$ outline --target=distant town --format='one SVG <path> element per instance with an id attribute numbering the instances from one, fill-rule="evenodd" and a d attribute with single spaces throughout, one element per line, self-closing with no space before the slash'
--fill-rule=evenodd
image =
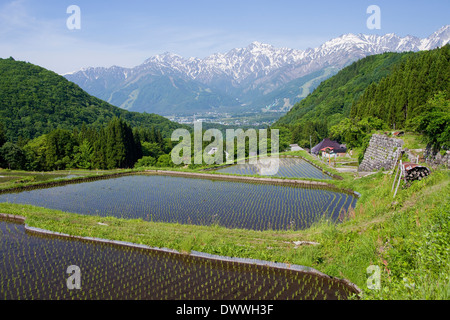
<path id="1" fill-rule="evenodd" d="M 255 112 L 230 113 L 209 111 L 202 113 L 196 113 L 192 115 L 174 115 L 166 116 L 167 119 L 182 124 L 192 124 L 194 120 L 203 122 L 204 123 L 212 123 L 229 126 L 242 126 L 263 127 L 270 126 L 276 122 L 281 117 L 286 113 L 284 112 L 265 112 L 267 113 Z"/>

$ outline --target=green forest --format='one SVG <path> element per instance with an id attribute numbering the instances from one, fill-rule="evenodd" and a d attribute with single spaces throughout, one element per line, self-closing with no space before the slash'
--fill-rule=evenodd
<path id="1" fill-rule="evenodd" d="M 170 154 L 173 147 L 171 135 L 176 128 L 184 128 L 194 134 L 191 127 L 178 124 L 158 115 L 142 113 L 130 112 L 109 104 L 88 94 L 75 84 L 52 72 L 35 65 L 10 59 L 0 59 L 0 167 L 14 170 L 45 171 L 72 169 L 91 169 L 106 170 L 120 168 L 147 167 L 174 167 Z M 211 143 L 204 141 L 202 151 Z M 249 155 L 248 139 L 245 154 Z M 191 168 L 202 166 L 191 163 Z M 236 144 L 233 156 L 237 156 Z"/>
<path id="2" fill-rule="evenodd" d="M 363 146 L 368 143 L 368 135 L 374 130 L 407 130 L 423 134 L 426 143 L 431 145 L 436 149 L 442 148 L 446 150 L 450 149 L 450 110 L 449 106 L 450 92 L 450 44 L 441 48 L 425 52 L 388 53 L 366 57 L 341 70 L 337 75 L 325 81 L 309 96 L 294 106 L 292 110 L 273 126 L 283 133 L 282 139 L 308 148 L 325 138 L 330 137 L 351 147 Z"/>
<path id="3" fill-rule="evenodd" d="M 27 170 L 57 170 L 73 168 L 92 169 L 128 168 L 149 166 L 164 167 L 173 166 L 170 155 L 173 146 L 169 136 L 176 128 L 185 128 L 192 132 L 192 128 L 175 123 L 155 114 L 128 112 L 89 95 L 76 85 L 55 73 L 29 63 L 16 61 L 10 58 L 0 60 L 0 166 L 5 168 Z M 378 130 L 404 129 L 422 134 L 425 142 L 436 150 L 450 150 L 450 44 L 442 48 L 424 52 L 392 53 L 370 56 L 355 62 L 321 84 L 314 92 L 294 106 L 292 110 L 271 128 L 280 130 L 280 146 L 282 151 L 291 143 L 297 143 L 303 147 L 310 148 L 328 136 L 350 147 L 366 147 L 373 131 Z"/>
<path id="4" fill-rule="evenodd" d="M 173 130 L 180 128 L 190 128 L 170 121 L 162 116 L 152 114 L 129 112 L 109 104 L 88 94 L 76 85 L 55 73 L 35 65 L 10 59 L 0 59 L 0 167 L 17 170 L 47 171 L 76 168 L 87 169 L 100 169 L 133 168 L 140 159 L 145 158 L 141 164 L 168 166 L 171 147 L 170 136 Z"/>
<path id="5" fill-rule="evenodd" d="M 140 159 L 156 159 L 151 165 L 167 167 L 170 158 L 168 154 L 171 149 L 170 139 L 163 139 L 161 132 L 153 127 L 149 129 L 145 128 L 132 128 L 125 120 L 115 117 L 103 128 L 88 127 L 84 123 L 79 131 L 76 127 L 72 130 L 60 129 L 53 130 L 49 133 L 28 141 L 22 140 L 16 143 L 7 141 L 4 128 L 0 124 L 0 166 L 7 169 L 34 171 L 47 171 L 69 169 L 102 169 L 133 168 Z"/>
<path id="6" fill-rule="evenodd" d="M 154 114 L 131 112 L 112 105 L 88 94 L 77 85 L 55 73 L 33 64 L 10 59 L 0 59 L 0 120 L 3 124 L 7 141 L 16 142 L 21 139 L 32 139 L 56 129 L 72 130 L 76 128 L 80 129 L 83 123 L 100 129 L 106 125 L 115 117 L 124 119 L 133 127 L 142 127 L 150 129 L 154 127 L 160 131 L 164 138 L 170 137 L 172 131 L 183 126 L 169 120 L 161 116 Z"/>

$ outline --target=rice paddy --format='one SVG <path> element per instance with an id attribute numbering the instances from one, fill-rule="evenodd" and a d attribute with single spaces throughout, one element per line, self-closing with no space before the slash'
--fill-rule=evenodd
<path id="1" fill-rule="evenodd" d="M 293 270 L 207 259 L 186 255 L 120 246 L 83 240 L 77 240 L 54 236 L 42 235 L 27 232 L 22 224 L 0 220 L 0 300 L 109 300 L 132 300 L 137 299 L 164 300 L 283 300 L 346 299 L 354 290 L 341 281 L 327 277 Z M 78 266 L 80 271 L 80 289 L 69 289 L 68 285 L 70 274 L 66 272 L 69 266 Z"/>
<path id="2" fill-rule="evenodd" d="M 333 178 L 321 170 L 315 167 L 303 159 L 299 158 L 285 158 L 281 157 L 283 158 L 279 158 L 279 169 L 275 177 L 298 178 L 304 178 L 321 179 L 328 180 Z M 244 164 L 238 164 L 216 170 L 216 172 L 221 173 L 226 173 L 240 175 L 261 175 L 262 167 L 258 164 L 254 164 L 246 163 Z"/>
<path id="3" fill-rule="evenodd" d="M 69 300 L 135 300 L 300 300 L 347 299 L 355 290 L 340 280 L 321 275 L 270 266 L 202 258 L 197 256 L 158 251 L 36 233 L 27 231 L 22 224 L 0 219 L 0 300 Z M 203 225 L 219 225 L 229 228 L 260 230 L 294 230 L 306 228 L 319 219 L 337 219 L 342 213 L 354 208 L 357 200 L 353 194 L 320 188 L 310 188 L 262 183 L 233 181 L 160 175 L 133 174 L 113 178 L 49 187 L 37 187 L 26 191 L 0 194 L 0 202 L 20 203 L 87 215 L 175 223 Z M 67 283 L 69 266 L 78 266 L 81 273 L 81 289 L 69 289 Z"/>
<path id="4" fill-rule="evenodd" d="M 59 174 L 51 173 L 43 173 L 33 172 L 35 173 L 27 172 L 14 172 L 0 171 L 0 186 L 9 182 L 14 182 L 18 183 L 23 182 L 41 182 L 73 178 L 81 176 L 81 174 L 75 174 L 63 173 Z"/>
<path id="5" fill-rule="evenodd" d="M 289 186 L 178 177 L 151 175 L 132 175 L 111 179 L 53 187 L 0 195 L 0 202 L 28 204 L 47 208 L 88 215 L 107 216 L 130 219 L 141 219 L 149 221 L 200 225 L 212 225 L 217 224 L 225 227 L 258 230 L 294 230 L 307 228 L 320 219 L 336 220 L 342 212 L 346 212 L 355 207 L 357 199 L 354 195 L 325 189 L 296 187 Z"/>

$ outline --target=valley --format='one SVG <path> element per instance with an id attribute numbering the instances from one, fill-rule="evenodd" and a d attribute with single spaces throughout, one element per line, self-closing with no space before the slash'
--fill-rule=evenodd
<path id="1" fill-rule="evenodd" d="M 69 80 L 77 84 L 87 92 L 114 105 L 133 111 L 154 113 L 166 116 L 172 114 L 191 115 L 198 112 L 210 112 L 217 108 L 222 108 L 231 112 L 258 112 L 262 110 L 275 110 L 286 111 L 309 94 L 324 80 L 361 58 L 386 52 L 400 52 L 430 50 L 443 45 L 449 40 L 450 26 L 444 26 L 425 39 L 410 36 L 402 37 L 392 34 L 382 35 L 346 34 L 326 42 L 318 47 L 305 50 L 298 50 L 287 48 L 277 48 L 272 45 L 255 41 L 244 48 L 236 48 L 224 53 L 217 53 L 204 58 L 187 58 L 168 52 L 150 57 L 141 64 L 132 68 L 126 68 L 115 66 L 110 68 L 90 67 L 64 75 Z"/>
<path id="2" fill-rule="evenodd" d="M 136 17 L 125 6 L 121 30 L 111 31 L 94 18 L 104 9 L 93 3 L 83 8 L 83 23 L 77 28 L 51 33 L 61 17 L 49 19 L 36 41 L 80 44 L 79 62 L 65 61 L 65 65 L 87 65 L 65 75 L 9 55 L 0 59 L 0 300 L 156 300 L 161 309 L 164 302 L 177 300 L 177 313 L 216 313 L 206 302 L 230 300 L 230 310 L 243 300 L 286 301 L 296 310 L 303 307 L 298 300 L 450 300 L 450 25 L 434 26 L 429 35 L 414 36 L 380 31 L 336 34 L 327 30 L 326 39 L 306 27 L 302 37 L 315 39 L 314 46 L 294 49 L 283 44 L 300 40 L 291 33 L 279 33 L 276 47 L 271 32 L 286 21 L 259 16 L 260 10 L 244 19 L 249 29 L 256 24 L 265 31 L 250 36 L 243 29 L 225 36 L 219 29 L 193 26 L 203 20 L 191 10 L 195 3 L 173 5 L 163 27 L 156 9 L 167 4 L 153 3 L 155 14 Z M 2 11 L 29 5 L 19 1 L 0 6 L 0 26 L 7 25 L 0 37 L 12 32 L 15 20 Z M 144 61 L 133 66 L 105 66 L 115 58 L 131 59 Z M 199 57 L 183 57 L 174 51 L 198 47 L 206 53 Z M 290 28 L 300 32 L 303 10 L 298 10 Z M 279 319 L 290 309 L 267 303 Z M 221 27 L 239 25 L 239 10 L 233 9 L 233 19 Z M 89 66 L 99 55 L 106 65 Z M 184 300 L 204 303 L 204 307 L 190 306 Z M 190 28 L 177 26 L 177 21 L 189 21 Z M 18 43 L 27 32 L 18 27 Z M 16 46 L 9 41 L 0 51 Z M 220 14 L 230 9 L 221 3 Z M 281 5 L 283 17 L 290 12 Z M 54 55 L 35 49 L 42 56 Z M 53 12 L 48 6 L 38 12 Z M 170 33 L 180 34 L 176 40 Z M 265 42 L 251 40 L 261 37 Z"/>
<path id="3" fill-rule="evenodd" d="M 240 127 L 244 128 L 249 127 L 258 129 L 261 128 L 265 128 L 273 124 L 281 117 L 287 113 L 283 111 L 271 111 L 262 113 L 254 111 L 230 113 L 231 112 L 222 113 L 219 111 L 209 111 L 211 112 L 197 113 L 191 116 L 187 115 L 170 115 L 165 117 L 174 122 L 187 125 L 192 125 L 196 121 L 201 121 L 205 124 L 210 124 L 218 129 L 218 125 L 225 126 L 230 128 L 236 128 Z"/>

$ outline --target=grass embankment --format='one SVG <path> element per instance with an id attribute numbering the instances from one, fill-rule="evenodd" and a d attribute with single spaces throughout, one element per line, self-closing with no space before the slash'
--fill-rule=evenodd
<path id="1" fill-rule="evenodd" d="M 362 194 L 354 211 L 349 212 L 342 223 L 321 222 L 307 230 L 271 231 L 232 230 L 219 226 L 206 226 L 184 225 L 86 216 L 23 205 L 0 203 L 0 212 L 9 214 L 25 216 L 28 225 L 62 233 L 132 242 L 157 247 L 174 249 L 183 252 L 194 250 L 219 255 L 258 259 L 296 264 L 312 267 L 331 276 L 348 279 L 363 290 L 363 298 L 372 299 L 450 299 L 449 267 L 450 215 L 449 195 L 450 191 L 450 175 L 448 170 L 438 170 L 424 180 L 414 182 L 409 189 L 400 189 L 394 200 L 392 190 L 393 176 L 381 172 L 367 177 L 354 179 L 353 175 L 344 175 L 344 180 L 331 182 L 339 187 L 352 189 Z M 381 290 L 371 290 L 367 288 L 368 273 L 367 268 L 372 265 L 381 267 Z M 293 242 L 302 240 L 320 243 L 314 246 L 296 246 Z"/>
<path id="2" fill-rule="evenodd" d="M 21 171 L 1 170 L 0 168 L 0 192 L 6 192 L 10 190 L 18 190 L 30 187 L 53 186 L 51 185 L 63 184 L 67 182 L 80 182 L 94 178 L 108 177 L 114 175 L 137 171 L 128 169 L 106 170 L 65 170 L 50 172 L 39 172 Z"/>

